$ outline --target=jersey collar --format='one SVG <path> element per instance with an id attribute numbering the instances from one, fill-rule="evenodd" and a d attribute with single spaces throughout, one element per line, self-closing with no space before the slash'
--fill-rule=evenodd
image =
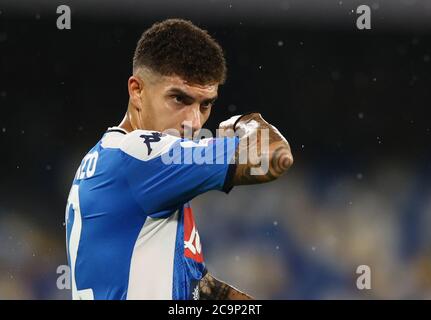
<path id="1" fill-rule="evenodd" d="M 127 131 L 120 127 L 113 126 L 115 127 L 109 127 L 107 131 L 105 132 L 107 133 L 116 132 L 124 134 L 127 134 Z"/>

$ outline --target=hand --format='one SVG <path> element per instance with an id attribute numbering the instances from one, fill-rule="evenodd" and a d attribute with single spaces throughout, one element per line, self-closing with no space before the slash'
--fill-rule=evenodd
<path id="1" fill-rule="evenodd" d="M 255 112 L 242 115 L 237 115 L 219 124 L 218 137 L 229 137 L 238 136 L 240 141 L 235 154 L 235 162 L 237 165 L 233 181 L 234 185 L 263 183 L 272 181 L 278 178 L 286 172 L 292 165 L 293 159 L 288 141 L 285 138 L 275 127 L 264 120 L 260 113 Z"/>
<path id="2" fill-rule="evenodd" d="M 237 115 L 233 116 L 227 120 L 224 121 L 219 124 L 218 136 L 221 137 L 231 137 L 235 136 L 234 126 L 236 122 L 242 115 Z"/>
<path id="3" fill-rule="evenodd" d="M 248 134 L 248 129 L 242 124 L 248 123 L 252 120 L 269 125 L 263 118 L 260 113 L 255 112 L 247 113 L 241 115 L 237 115 L 233 116 L 227 120 L 224 121 L 219 124 L 219 137 L 232 137 L 235 135 L 242 137 Z"/>

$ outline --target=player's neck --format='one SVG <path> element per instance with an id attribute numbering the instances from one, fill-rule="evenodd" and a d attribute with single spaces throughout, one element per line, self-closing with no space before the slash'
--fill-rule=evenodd
<path id="1" fill-rule="evenodd" d="M 126 114 L 121 122 L 118 126 L 119 127 L 127 131 L 127 132 L 131 132 L 134 131 L 131 124 L 128 116 L 127 113 Z"/>

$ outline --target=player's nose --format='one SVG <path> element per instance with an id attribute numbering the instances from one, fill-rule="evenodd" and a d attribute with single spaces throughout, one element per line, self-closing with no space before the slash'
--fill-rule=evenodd
<path id="1" fill-rule="evenodd" d="M 183 127 L 185 130 L 186 126 L 189 130 L 195 131 L 200 130 L 202 127 L 199 105 L 196 106 L 190 106 L 187 111 L 185 118 L 183 122 Z"/>

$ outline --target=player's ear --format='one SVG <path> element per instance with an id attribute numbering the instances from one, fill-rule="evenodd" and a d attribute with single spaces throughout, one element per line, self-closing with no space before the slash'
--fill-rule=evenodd
<path id="1" fill-rule="evenodd" d="M 135 76 L 131 76 L 128 80 L 128 88 L 130 101 L 131 101 L 134 108 L 142 109 L 140 108 L 142 108 L 141 104 L 142 104 L 141 100 L 141 96 L 143 92 L 143 84 L 142 80 Z"/>

